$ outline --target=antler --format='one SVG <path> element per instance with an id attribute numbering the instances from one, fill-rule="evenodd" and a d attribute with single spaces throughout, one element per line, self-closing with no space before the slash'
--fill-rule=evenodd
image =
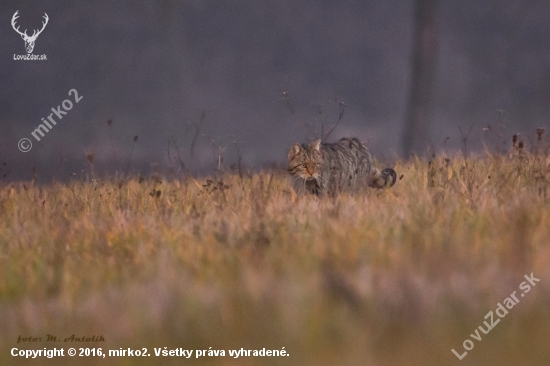
<path id="1" fill-rule="evenodd" d="M 43 31 L 47 24 L 49 19 L 48 15 L 45 12 L 45 15 L 43 17 L 45 18 L 45 22 L 42 22 L 42 29 L 38 31 L 36 30 L 34 30 L 33 34 L 30 38 L 36 39 L 41 32 Z"/>
<path id="2" fill-rule="evenodd" d="M 26 30 L 23 32 L 19 31 L 19 27 L 18 25 L 16 29 L 16 20 L 19 16 L 18 13 L 18 9 L 13 16 L 12 19 L 11 23 L 14 30 L 22 36 L 28 37 L 27 33 L 26 35 Z"/>

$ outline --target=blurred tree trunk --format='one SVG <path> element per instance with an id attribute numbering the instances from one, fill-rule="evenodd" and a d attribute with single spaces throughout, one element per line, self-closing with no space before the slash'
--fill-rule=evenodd
<path id="1" fill-rule="evenodd" d="M 415 0 L 413 52 L 412 56 L 410 89 L 405 124 L 405 132 L 403 136 L 403 148 L 405 155 L 412 153 L 422 153 L 426 151 L 428 139 L 430 102 L 435 76 L 438 50 L 436 20 L 437 6 L 438 0 Z"/>

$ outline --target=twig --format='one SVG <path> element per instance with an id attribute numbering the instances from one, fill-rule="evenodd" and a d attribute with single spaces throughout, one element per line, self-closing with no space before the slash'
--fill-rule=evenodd
<path id="1" fill-rule="evenodd" d="M 458 128 L 462 136 L 463 150 L 464 159 L 466 160 L 467 154 L 467 141 L 470 134 L 473 129 L 474 125 L 473 123 L 472 123 L 467 133 L 465 135 L 464 133 L 460 126 L 458 126 Z"/>
<path id="2" fill-rule="evenodd" d="M 135 145 L 138 139 L 138 137 L 136 134 L 133 139 L 133 142 L 131 152 L 128 159 L 126 170 L 125 169 L 126 174 L 127 174 L 130 167 L 131 161 L 131 159 L 133 155 Z"/>
<path id="3" fill-rule="evenodd" d="M 322 138 L 322 141 L 326 141 L 327 139 L 334 130 L 339 124 L 343 118 L 345 110 L 343 101 L 339 101 L 341 102 L 338 102 L 339 106 L 339 115 L 337 123 L 333 126 L 331 130 Z"/>
<path id="4" fill-rule="evenodd" d="M 193 157 L 195 144 L 197 139 L 199 135 L 201 126 L 206 115 L 206 111 L 203 110 L 201 114 L 200 120 L 199 121 L 197 125 L 196 123 L 196 129 L 195 134 L 191 143 L 190 152 L 190 156 Z"/>

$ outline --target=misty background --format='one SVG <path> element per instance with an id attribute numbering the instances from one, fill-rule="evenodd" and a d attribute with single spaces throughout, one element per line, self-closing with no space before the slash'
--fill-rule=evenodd
<path id="1" fill-rule="evenodd" d="M 95 172 L 113 171 L 143 173 L 187 170 L 206 174 L 217 169 L 220 156 L 224 167 L 235 165 L 241 156 L 243 166 L 256 169 L 273 164 L 285 164 L 288 148 L 295 142 L 309 142 L 320 137 L 342 119 L 327 141 L 354 135 L 366 143 L 379 160 L 389 163 L 404 155 L 402 144 L 410 84 L 415 1 L 258 0 L 222 2 L 209 0 L 159 1 L 96 1 L 92 2 L 58 1 L 25 2 L 6 0 L 0 4 L 0 50 L 0 175 L 2 179 L 63 178 L 89 171 L 92 156 Z M 514 132 L 534 141 L 537 127 L 548 126 L 550 111 L 550 1 L 441 0 L 436 11 L 437 60 L 428 120 L 430 125 L 426 149 L 460 151 L 462 144 L 458 127 L 472 132 L 467 143 L 470 151 L 482 151 L 484 142 L 505 149 Z M 47 54 L 47 61 L 15 61 L 13 56 L 26 54 L 22 38 L 11 28 L 11 18 L 18 9 L 20 30 L 39 29 L 45 12 L 50 21 L 37 39 L 33 55 Z M 84 98 L 38 143 L 30 134 L 64 99 L 75 100 L 67 94 L 73 88 Z M 20 152 L 17 145 L 20 138 L 28 138 L 34 143 L 31 152 Z"/>

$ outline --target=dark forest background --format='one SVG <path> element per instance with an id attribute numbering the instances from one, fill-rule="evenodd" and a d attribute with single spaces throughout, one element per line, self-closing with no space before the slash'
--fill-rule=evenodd
<path id="1" fill-rule="evenodd" d="M 340 120 L 328 140 L 354 135 L 367 142 L 377 157 L 388 162 L 403 155 L 405 128 L 414 42 L 415 1 L 257 0 L 227 2 L 203 0 L 169 1 L 61 1 L 19 2 L 7 0 L 0 3 L 0 172 L 4 179 L 59 178 L 90 171 L 90 157 L 96 171 L 143 172 L 188 169 L 193 172 L 208 173 L 217 168 L 220 155 L 226 168 L 237 163 L 241 154 L 242 164 L 252 168 L 285 163 L 289 146 L 296 141 L 310 141 L 321 136 Z M 484 143 L 504 149 L 514 132 L 534 141 L 535 128 L 548 126 L 550 111 L 550 1 L 441 0 L 435 12 L 437 51 L 425 149 L 457 151 L 463 146 L 458 126 L 465 132 L 472 128 L 468 143 L 470 151 L 481 151 Z M 47 54 L 48 61 L 14 61 L 13 54 L 25 54 L 24 43 L 11 26 L 11 18 L 18 9 L 21 28 L 40 28 L 44 11 L 50 17 L 49 23 L 36 42 L 34 54 Z M 73 87 L 84 98 L 38 143 L 29 135 Z M 34 142 L 31 152 L 20 153 L 16 143 L 25 136 Z"/>

